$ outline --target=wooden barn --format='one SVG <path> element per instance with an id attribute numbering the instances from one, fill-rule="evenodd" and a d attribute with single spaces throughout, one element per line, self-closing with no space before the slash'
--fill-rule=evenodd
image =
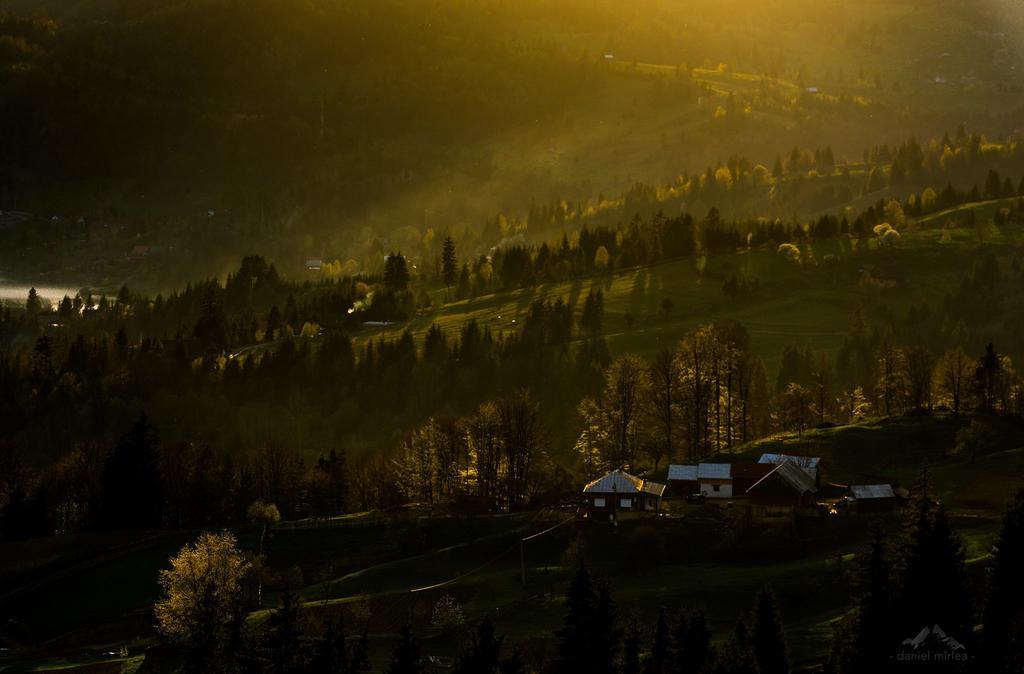
<path id="1" fill-rule="evenodd" d="M 792 518 L 800 514 L 816 514 L 816 488 L 813 480 L 807 472 L 791 462 L 784 462 L 777 465 L 766 475 L 747 490 L 752 516 L 755 520 L 780 519 Z"/>
<path id="2" fill-rule="evenodd" d="M 660 509 L 662 497 L 666 487 L 662 484 L 648 481 L 620 470 L 615 470 L 586 485 L 583 490 L 589 516 L 594 519 L 602 519 L 615 520 L 619 513 L 627 512 L 646 513 L 657 513 Z"/>

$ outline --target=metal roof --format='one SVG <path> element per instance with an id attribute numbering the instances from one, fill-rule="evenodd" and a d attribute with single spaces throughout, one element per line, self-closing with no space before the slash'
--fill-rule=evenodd
<path id="1" fill-rule="evenodd" d="M 643 492 L 652 494 L 661 497 L 666 489 L 665 485 L 659 483 L 644 481 L 642 488 Z"/>
<path id="2" fill-rule="evenodd" d="M 689 481 L 696 481 L 698 474 L 698 465 L 688 465 L 670 464 L 668 472 L 668 480 Z"/>
<path id="3" fill-rule="evenodd" d="M 895 498 L 895 492 L 890 484 L 876 484 L 874 485 L 852 485 L 850 489 L 854 498 L 858 500 L 867 499 Z"/>
<path id="4" fill-rule="evenodd" d="M 588 484 L 583 489 L 583 493 L 600 493 L 632 494 L 644 492 L 661 496 L 665 490 L 665 485 L 649 482 L 620 470 L 615 470 Z"/>
<path id="5" fill-rule="evenodd" d="M 820 457 L 797 456 L 793 455 L 770 453 L 764 453 L 759 459 L 758 463 L 767 463 L 778 464 L 786 462 L 794 463 L 801 467 L 812 469 L 816 469 L 820 461 Z"/>
<path id="6" fill-rule="evenodd" d="M 747 491 L 748 493 L 756 489 L 761 484 L 775 476 L 782 480 L 796 491 L 802 494 L 808 492 L 815 492 L 816 488 L 812 477 L 804 470 L 792 463 L 787 462 L 783 462 L 778 464 L 774 470 L 750 487 Z"/>
<path id="7" fill-rule="evenodd" d="M 731 479 L 731 465 L 718 463 L 702 463 L 698 465 L 697 477 L 699 480 L 708 479 L 722 479 L 724 480 Z"/>
<path id="8" fill-rule="evenodd" d="M 769 453 L 764 453 L 759 459 L 758 463 L 779 465 L 785 463 L 791 463 L 803 469 L 816 479 L 818 466 L 820 462 L 820 457 L 799 456 L 783 454 Z"/>

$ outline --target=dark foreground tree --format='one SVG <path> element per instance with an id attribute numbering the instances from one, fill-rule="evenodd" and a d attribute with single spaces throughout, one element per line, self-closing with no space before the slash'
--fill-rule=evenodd
<path id="1" fill-rule="evenodd" d="M 118 443 L 105 462 L 101 480 L 103 498 L 102 519 L 106 528 L 121 529 L 159 528 L 162 524 L 163 500 L 163 487 L 160 469 L 159 439 L 146 415 L 142 413 L 130 430 Z"/>
<path id="2" fill-rule="evenodd" d="M 581 563 L 567 589 L 566 596 L 567 613 L 558 634 L 559 638 L 556 670 L 569 672 L 582 671 L 601 673 L 614 672 L 619 643 L 618 633 L 615 624 L 615 609 L 608 587 L 604 585 L 596 590 L 586 567 Z"/>
<path id="3" fill-rule="evenodd" d="M 493 674 L 498 670 L 501 647 L 503 639 L 496 637 L 493 625 L 486 617 L 480 624 L 468 643 L 458 656 L 453 670 L 454 674 Z"/>
<path id="4" fill-rule="evenodd" d="M 387 670 L 387 674 L 423 674 L 425 669 L 421 660 L 420 650 L 413 637 L 410 623 L 406 622 L 402 627 L 394 646 L 390 664 Z"/>
<path id="5" fill-rule="evenodd" d="M 303 649 L 303 639 L 304 631 L 300 610 L 294 594 L 287 586 L 283 593 L 281 606 L 271 612 L 268 622 L 268 628 L 265 638 L 265 649 L 270 666 L 270 671 L 274 674 L 297 674 L 305 670 L 305 659 Z"/>
<path id="6" fill-rule="evenodd" d="M 765 588 L 758 594 L 753 612 L 751 641 L 754 654 L 761 674 L 788 674 L 790 670 L 788 650 L 784 630 L 778 611 L 775 597 L 771 589 Z"/>
<path id="7" fill-rule="evenodd" d="M 983 612 L 984 626 L 982 639 L 984 670 L 996 674 L 1006 674 L 1023 671 L 1024 663 L 1024 578 L 1021 573 L 1024 568 L 1024 489 L 1018 491 L 1003 517 L 1002 527 L 995 545 L 988 572 L 985 607 Z"/>

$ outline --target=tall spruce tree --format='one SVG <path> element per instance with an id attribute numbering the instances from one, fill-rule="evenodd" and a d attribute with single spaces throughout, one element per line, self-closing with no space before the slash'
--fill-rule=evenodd
<path id="1" fill-rule="evenodd" d="M 711 642 L 711 634 L 705 614 L 700 609 L 688 615 L 681 611 L 676 624 L 674 632 L 672 659 L 670 671 L 674 674 L 701 674 L 707 671 L 713 657 Z"/>
<path id="2" fill-rule="evenodd" d="M 414 639 L 410 623 L 406 621 L 403 625 L 397 638 L 392 652 L 391 661 L 387 670 L 387 674 L 424 674 L 425 670 L 422 662 L 419 648 Z"/>
<path id="3" fill-rule="evenodd" d="M 1023 671 L 1019 668 L 1024 662 L 1024 579 L 1020 571 L 1024 568 L 1024 489 L 1020 489 L 1016 494 L 1003 516 L 1002 528 L 996 541 L 988 571 L 985 606 L 983 613 L 984 624 L 982 657 L 986 671 L 998 674 Z"/>
<path id="4" fill-rule="evenodd" d="M 106 528 L 131 529 L 153 529 L 161 527 L 163 510 L 163 487 L 160 464 L 159 440 L 146 415 L 142 413 L 131 429 L 117 444 L 105 461 L 101 478 L 102 496 L 102 519 Z"/>
<path id="5" fill-rule="evenodd" d="M 326 624 L 322 635 L 316 644 L 315 652 L 310 665 L 310 674 L 349 674 L 348 655 L 343 621 L 328 620 Z"/>
<path id="6" fill-rule="evenodd" d="M 297 674 L 305 670 L 302 639 L 303 631 L 301 616 L 294 593 L 287 586 L 282 596 L 282 603 L 280 607 L 272 611 L 268 620 L 269 628 L 265 637 L 265 647 L 273 674 Z"/>
<path id="7" fill-rule="evenodd" d="M 600 674 L 608 674 L 614 672 L 621 642 L 621 635 L 616 625 L 616 611 L 609 586 L 603 582 L 596 590 L 586 566 L 581 563 L 567 589 L 566 596 L 567 613 L 563 621 L 563 627 L 558 631 L 559 641 L 557 648 L 557 670 L 566 672 L 585 671 Z"/>
<path id="8" fill-rule="evenodd" d="M 714 670 L 715 674 L 759 674 L 757 661 L 752 646 L 749 628 L 744 620 L 740 619 L 736 625 L 734 631 L 717 660 Z"/>
<path id="9" fill-rule="evenodd" d="M 898 599 L 894 611 L 901 633 L 914 634 L 926 627 L 936 625 L 965 645 L 970 640 L 973 624 L 973 617 L 964 548 L 960 539 L 952 532 L 945 509 L 932 500 L 930 475 L 925 468 L 919 481 L 917 498 L 909 524 L 898 569 Z"/>
<path id="10" fill-rule="evenodd" d="M 666 611 L 663 606 L 659 610 L 658 617 L 652 635 L 651 649 L 645 664 L 645 674 L 665 674 L 668 670 L 669 661 L 672 650 L 672 627 Z"/>
<path id="11" fill-rule="evenodd" d="M 454 241 L 450 235 L 446 235 L 442 245 L 442 279 L 446 287 L 450 287 L 455 284 L 458 273 L 458 267 L 456 255 L 456 249 Z"/>
<path id="12" fill-rule="evenodd" d="M 467 645 L 458 655 L 453 672 L 457 674 L 493 674 L 498 670 L 502 639 L 496 638 L 493 624 L 486 617 L 480 624 Z"/>
<path id="13" fill-rule="evenodd" d="M 643 636 L 638 621 L 634 618 L 628 623 L 624 632 L 623 643 L 623 655 L 619 670 L 620 674 L 641 674 L 642 669 L 641 662 L 641 652 Z"/>
<path id="14" fill-rule="evenodd" d="M 787 642 L 774 594 L 769 588 L 764 588 L 758 593 L 752 617 L 751 645 L 761 674 L 789 674 L 790 668 Z"/>

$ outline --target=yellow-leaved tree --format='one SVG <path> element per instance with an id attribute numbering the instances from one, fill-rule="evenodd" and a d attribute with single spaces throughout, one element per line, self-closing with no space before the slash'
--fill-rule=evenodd
<path id="1" fill-rule="evenodd" d="M 195 543 L 184 547 L 170 560 L 172 568 L 161 571 L 159 582 L 165 594 L 154 608 L 160 632 L 171 640 L 196 648 L 202 643 L 202 650 L 208 652 L 216 650 L 225 640 L 221 638 L 229 627 L 240 615 L 243 582 L 251 566 L 238 548 L 236 538 L 229 532 L 201 534 Z"/>

